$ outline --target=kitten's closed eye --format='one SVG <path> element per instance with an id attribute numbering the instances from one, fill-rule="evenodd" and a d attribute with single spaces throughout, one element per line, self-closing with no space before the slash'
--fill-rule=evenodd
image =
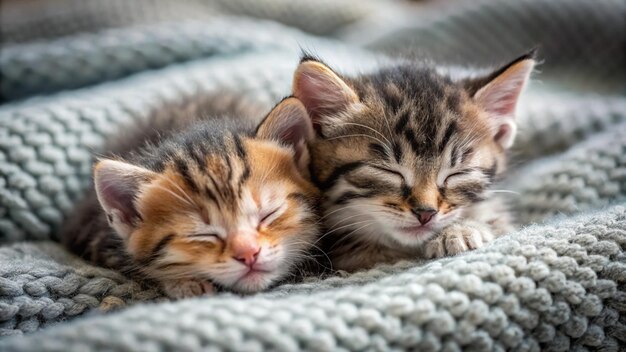
<path id="1" fill-rule="evenodd" d="M 402 182 L 406 182 L 405 176 L 399 171 L 383 166 L 371 164 L 370 163 L 369 167 L 379 170 L 383 172 L 397 176 L 401 178 Z"/>
<path id="2" fill-rule="evenodd" d="M 447 175 L 443 183 L 444 183 L 445 186 L 449 181 L 461 178 L 461 177 L 469 175 L 473 170 L 469 169 L 465 169 L 460 171 L 459 171 L 451 173 L 452 174 Z"/>
<path id="3" fill-rule="evenodd" d="M 261 212 L 260 217 L 259 226 L 266 226 L 270 224 L 282 214 L 278 212 L 282 210 L 282 207 L 278 207 L 268 212 Z"/>
<path id="4" fill-rule="evenodd" d="M 443 187 L 454 187 L 459 184 L 468 182 L 479 183 L 486 185 L 493 181 L 493 177 L 490 169 L 478 168 L 469 168 L 454 172 L 450 173 L 452 174 L 447 175 L 443 183 Z"/>
<path id="5" fill-rule="evenodd" d="M 186 236 L 186 238 L 192 241 L 203 241 L 217 243 L 222 242 L 223 240 L 218 233 L 210 232 L 206 233 L 197 233 L 191 234 Z"/>
<path id="6" fill-rule="evenodd" d="M 356 187 L 364 189 L 378 188 L 399 187 L 407 182 L 403 174 L 386 166 L 367 163 L 349 173 L 346 178 L 347 181 Z"/>

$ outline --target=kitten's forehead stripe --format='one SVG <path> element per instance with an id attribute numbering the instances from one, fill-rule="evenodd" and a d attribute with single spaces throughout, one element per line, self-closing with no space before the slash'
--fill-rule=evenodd
<path id="1" fill-rule="evenodd" d="M 212 174 L 207 174 L 208 179 L 211 181 L 211 184 L 216 193 L 224 204 L 228 204 L 227 199 L 228 201 L 228 197 L 225 192 L 226 192 L 225 188 L 220 186 Z"/>
<path id="2" fill-rule="evenodd" d="M 459 155 L 459 146 L 455 144 L 452 148 L 451 150 L 450 159 L 450 165 L 451 167 L 455 167 L 458 161 Z"/>
<path id="3" fill-rule="evenodd" d="M 205 185 L 204 189 L 204 193 L 206 197 L 212 201 L 217 207 L 217 208 L 221 210 L 221 206 L 216 196 L 210 188 L 206 185 Z"/>
<path id="4" fill-rule="evenodd" d="M 439 146 L 439 153 L 442 153 L 450 140 L 453 134 L 456 133 L 457 129 L 457 125 L 455 121 L 452 121 L 445 130 L 443 138 L 440 143 Z"/>
<path id="5" fill-rule="evenodd" d="M 398 120 L 395 126 L 395 129 L 396 133 L 401 134 L 405 129 L 411 116 L 410 110 L 406 110 L 400 115 Z"/>
<path id="6" fill-rule="evenodd" d="M 473 148 L 469 147 L 463 151 L 461 158 L 461 163 L 462 163 L 466 162 L 469 157 L 473 154 L 474 150 Z"/>
<path id="7" fill-rule="evenodd" d="M 225 160 L 226 165 L 228 172 L 227 179 L 230 180 L 232 179 L 233 175 L 233 171 L 231 163 L 230 157 L 226 157 Z"/>
<path id="8" fill-rule="evenodd" d="M 402 159 L 403 155 L 402 148 L 399 143 L 393 143 L 394 158 L 397 163 L 400 163 Z"/>
<path id="9" fill-rule="evenodd" d="M 239 196 L 241 196 L 241 191 L 242 193 L 243 186 L 245 183 L 250 177 L 250 170 L 249 166 L 247 162 L 245 162 L 244 165 L 244 169 L 241 175 L 237 184 L 237 187 Z"/>
<path id="10" fill-rule="evenodd" d="M 245 161 L 246 159 L 246 152 L 241 140 L 241 139 L 239 136 L 235 135 L 233 139 L 235 143 L 237 154 L 241 159 Z"/>
<path id="11" fill-rule="evenodd" d="M 191 157 L 193 161 L 197 165 L 199 169 L 205 169 L 206 167 L 206 153 L 202 151 L 200 147 L 199 146 L 197 147 L 192 145 L 191 146 L 189 141 L 188 141 L 184 144 L 186 144 L 186 148 L 189 152 L 188 153 Z"/>
<path id="12" fill-rule="evenodd" d="M 188 162 L 182 158 L 176 157 L 173 161 L 177 171 L 183 178 L 187 186 L 195 192 L 199 192 L 199 189 L 193 178 L 190 173 Z"/>
<path id="13" fill-rule="evenodd" d="M 393 83 L 389 82 L 382 91 L 384 100 L 389 108 L 390 108 L 392 113 L 395 114 L 399 111 L 402 106 L 404 100 L 398 87 Z"/>
<path id="14" fill-rule="evenodd" d="M 426 154 L 427 150 L 425 150 L 426 145 L 422 146 L 421 144 L 418 140 L 413 130 L 407 128 L 404 132 L 404 136 L 409 143 L 414 154 L 418 155 L 422 155 Z"/>

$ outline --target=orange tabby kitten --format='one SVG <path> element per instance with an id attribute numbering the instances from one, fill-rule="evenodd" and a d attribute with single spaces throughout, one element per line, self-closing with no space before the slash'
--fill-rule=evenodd
<path id="1" fill-rule="evenodd" d="M 156 121 L 149 128 L 157 131 L 130 133 L 125 140 L 118 143 L 127 149 L 116 151 L 123 156 L 100 159 L 94 169 L 94 188 L 86 201 L 77 210 L 63 232 L 63 242 L 76 253 L 98 264 L 157 281 L 170 297 L 188 297 L 212 292 L 215 285 L 237 292 L 256 292 L 267 288 L 293 271 L 305 252 L 311 248 L 318 234 L 316 207 L 319 194 L 308 179 L 308 151 L 305 142 L 311 138 L 313 131 L 305 109 L 297 99 L 289 98 L 279 103 L 257 128 L 240 116 L 202 118 L 200 113 L 184 118 L 173 113 Z"/>

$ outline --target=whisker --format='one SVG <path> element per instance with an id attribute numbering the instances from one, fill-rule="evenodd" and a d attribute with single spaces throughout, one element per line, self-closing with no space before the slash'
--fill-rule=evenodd
<path id="1" fill-rule="evenodd" d="M 179 195 L 168 189 L 159 185 L 152 185 L 152 186 L 162 190 L 170 194 L 176 198 L 184 203 L 195 207 L 196 205 L 192 203 L 191 203 L 187 200 Z"/>
<path id="2" fill-rule="evenodd" d="M 370 222 L 344 235 L 343 236 L 343 237 L 336 241 L 331 247 L 329 251 L 336 247 L 339 243 L 343 242 L 349 238 L 352 235 L 358 231 L 372 224 Z"/>
<path id="3" fill-rule="evenodd" d="M 333 228 L 331 231 L 327 232 L 324 234 L 313 243 L 316 244 L 318 243 L 326 237 L 335 232 L 343 228 L 345 228 L 354 225 L 360 224 L 364 222 L 367 222 L 372 223 L 376 221 L 374 220 L 365 220 L 363 221 L 355 222 L 345 225 L 341 226 L 337 228 Z"/>
<path id="4" fill-rule="evenodd" d="M 353 134 L 349 135 L 345 135 L 328 138 L 325 140 L 333 140 L 342 138 L 357 137 L 367 137 L 373 139 L 379 143 L 383 145 L 387 145 L 384 142 L 377 138 L 373 136 L 365 134 Z"/>
<path id="5" fill-rule="evenodd" d="M 347 217 L 342 218 L 337 222 L 333 224 L 333 227 L 342 223 L 350 219 L 361 216 L 364 216 L 364 214 L 362 214 L 358 213 Z"/>
<path id="6" fill-rule="evenodd" d="M 344 210 L 350 208 L 358 207 L 360 208 L 364 206 L 364 204 L 360 203 L 362 204 L 350 204 L 343 206 L 328 213 L 320 217 L 320 221 L 331 215 L 339 211 Z M 366 203 L 367 206 L 378 207 L 383 208 L 383 206 L 375 204 Z"/>
<path id="7" fill-rule="evenodd" d="M 380 143 L 389 151 L 387 152 L 391 152 L 391 144 L 390 140 L 386 138 L 383 134 L 373 128 L 370 127 L 359 123 L 349 122 L 342 122 L 342 124 L 350 125 L 354 125 L 356 126 L 365 128 L 376 133 L 382 137 L 387 143 Z"/>
<path id="8" fill-rule="evenodd" d="M 508 193 L 517 195 L 521 195 L 520 193 L 515 191 L 509 190 L 488 190 L 485 192 L 492 193 Z"/>
<path id="9" fill-rule="evenodd" d="M 300 242 L 291 242 L 294 244 L 304 244 L 308 246 L 310 246 L 320 251 L 326 258 L 330 264 L 331 266 L 330 268 L 324 266 L 326 269 L 333 270 L 332 265 L 332 262 L 330 258 L 323 249 L 316 245 L 316 243 Z M 309 258 L 310 259 L 315 260 L 315 257 L 307 250 L 303 250 L 303 254 L 305 254 L 305 258 Z M 317 263 L 319 264 L 323 266 L 321 263 Z"/>
<path id="10" fill-rule="evenodd" d="M 168 178 L 165 178 L 168 182 L 178 189 L 182 194 L 189 202 L 190 205 L 194 205 L 195 204 L 192 198 L 177 184 Z"/>
<path id="11" fill-rule="evenodd" d="M 335 213 L 348 208 L 358 207 L 362 207 L 362 204 L 351 204 L 344 206 L 334 210 L 320 217 L 318 223 L 319 223 L 327 217 Z"/>

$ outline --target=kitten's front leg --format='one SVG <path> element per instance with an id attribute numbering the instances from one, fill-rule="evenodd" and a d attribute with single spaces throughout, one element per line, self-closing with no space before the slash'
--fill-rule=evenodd
<path id="1" fill-rule="evenodd" d="M 427 242 L 424 249 L 424 256 L 429 259 L 455 255 L 466 251 L 476 249 L 481 247 L 486 243 L 496 238 L 489 225 L 473 220 L 464 220 L 452 224 L 446 227 L 432 239 Z"/>
<path id="2" fill-rule="evenodd" d="M 165 294 L 170 298 L 179 299 L 213 294 L 215 290 L 213 284 L 206 280 L 186 279 L 181 279 L 177 280 L 168 280 L 162 281 L 161 286 Z"/>

